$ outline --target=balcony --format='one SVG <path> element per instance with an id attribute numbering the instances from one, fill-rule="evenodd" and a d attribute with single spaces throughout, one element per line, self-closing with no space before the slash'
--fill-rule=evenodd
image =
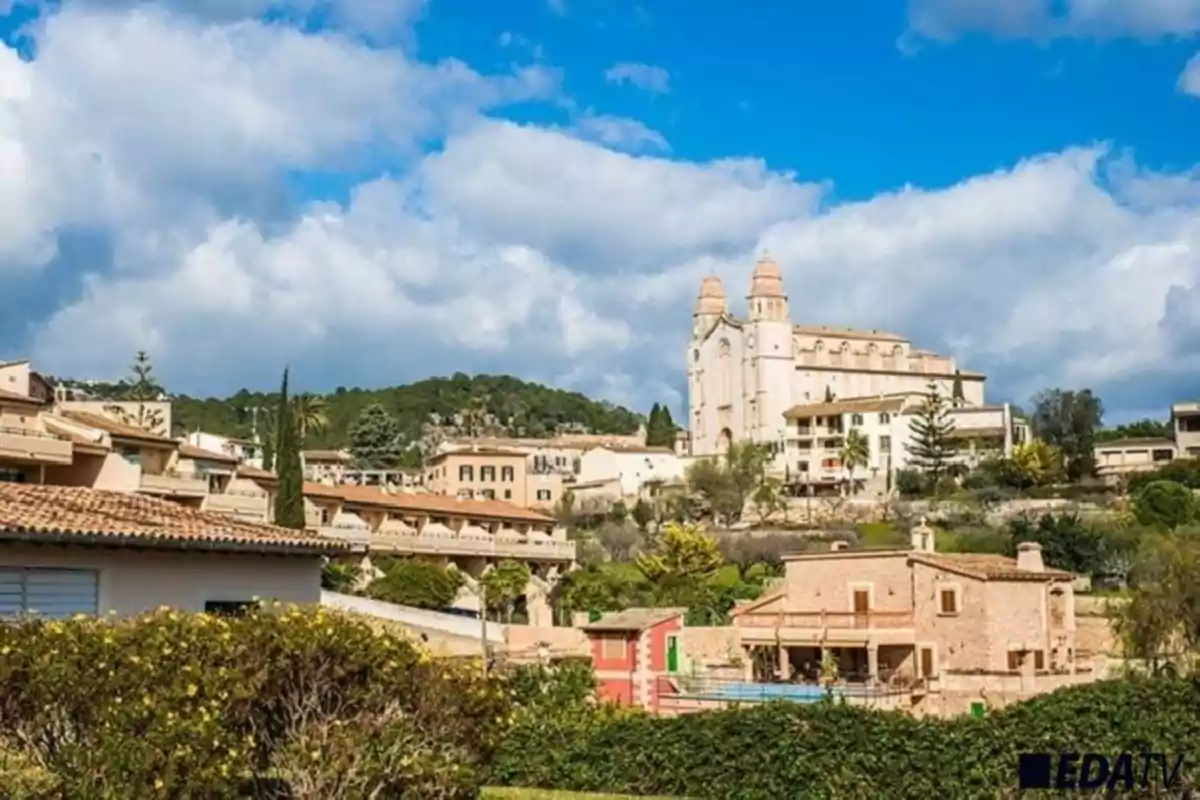
<path id="1" fill-rule="evenodd" d="M 204 478 L 168 473 L 155 475 L 143 473 L 140 478 L 139 489 L 143 493 L 172 497 L 204 497 L 208 495 L 209 485 L 208 480 Z"/>
<path id="2" fill-rule="evenodd" d="M 357 525 L 323 525 L 317 528 L 318 534 L 324 537 L 336 539 L 355 545 L 365 546 L 369 544 L 372 538 L 371 532 L 369 528 Z"/>
<path id="3" fill-rule="evenodd" d="M 0 458 L 39 464 L 64 465 L 71 464 L 73 459 L 73 447 L 71 442 L 51 434 L 26 428 L 8 427 L 0 427 Z"/>
<path id="4" fill-rule="evenodd" d="M 231 492 L 220 494 L 207 495 L 203 506 L 204 510 L 228 515 L 253 521 L 267 521 L 269 508 L 268 497 L 264 494 L 257 494 L 249 492 Z"/>
<path id="5" fill-rule="evenodd" d="M 910 611 L 885 612 L 879 611 L 860 613 L 818 610 L 814 611 L 763 613 L 749 613 L 735 618 L 735 625 L 740 629 L 744 639 L 763 642 L 786 641 L 801 643 L 824 641 L 855 643 L 869 638 L 879 644 L 897 644 L 910 643 L 914 635 L 914 613 Z"/>
<path id="6" fill-rule="evenodd" d="M 520 541 L 508 541 L 486 538 L 392 534 L 372 534 L 369 541 L 373 548 L 404 553 L 429 554 L 453 556 L 473 556 L 555 561 L 574 561 L 576 554 L 576 542 L 547 539 Z"/>

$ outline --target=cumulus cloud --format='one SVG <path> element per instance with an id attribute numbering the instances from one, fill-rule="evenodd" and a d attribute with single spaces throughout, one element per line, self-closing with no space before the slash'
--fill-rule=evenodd
<path id="1" fill-rule="evenodd" d="M 1084 146 L 1041 155 L 938 191 L 909 188 L 856 203 L 830 204 L 825 188 L 744 157 L 697 163 L 627 150 L 638 129 L 597 112 L 567 131 L 501 121 L 484 113 L 510 100 L 555 95 L 555 76 L 543 70 L 484 77 L 462 64 L 423 65 L 394 50 L 247 21 L 218 23 L 141 9 L 65 11 L 39 28 L 37 61 L 0 53 L 0 265 L 31 267 L 47 261 L 63 231 L 85 226 L 111 236 L 111 252 L 88 263 L 80 287 L 47 316 L 30 320 L 29 353 L 50 373 L 118 375 L 134 349 L 150 349 L 167 384 L 180 391 L 215 393 L 271 383 L 286 360 L 312 385 L 385 384 L 456 371 L 506 372 L 581 389 L 643 408 L 656 400 L 679 403 L 693 294 L 707 273 L 722 276 L 731 299 L 745 294 L 754 257 L 767 247 L 782 263 L 796 321 L 896 329 L 923 347 L 952 350 L 968 368 L 989 371 L 991 395 L 1019 400 L 1044 385 L 1091 385 L 1116 409 L 1153 409 L 1192 389 L 1200 357 L 1200 172 L 1156 173 L 1139 168 L 1131 154 Z M 238 199 L 289 174 L 333 175 L 358 166 L 368 175 L 343 202 L 314 202 L 275 216 L 259 214 Z M 5 306 L 0 272 L 0 317 L 25 312 Z"/>
<path id="2" fill-rule="evenodd" d="M 668 151 L 670 147 L 664 136 L 638 120 L 628 118 L 587 113 L 576 122 L 573 130 L 582 137 L 614 149 L 633 152 L 650 151 Z"/>
<path id="3" fill-rule="evenodd" d="M 1108 37 L 1128 36 L 1150 38 L 1168 35 L 1187 35 L 1200 31 L 1200 0 L 1038 0 L 909 0 L 909 24 L 913 32 L 934 39 L 945 40 L 969 33 L 986 33 L 1004 37 L 1048 38 L 1061 36 Z"/>
<path id="4" fill-rule="evenodd" d="M 619 85 L 628 84 L 653 94 L 664 94 L 670 91 L 670 77 L 668 71 L 660 67 L 646 64 L 625 62 L 616 64 L 605 71 L 605 77 L 608 82 Z"/>
<path id="5" fill-rule="evenodd" d="M 1200 53 L 1195 54 L 1186 65 L 1179 79 L 1178 87 L 1181 92 L 1200 97 Z"/>

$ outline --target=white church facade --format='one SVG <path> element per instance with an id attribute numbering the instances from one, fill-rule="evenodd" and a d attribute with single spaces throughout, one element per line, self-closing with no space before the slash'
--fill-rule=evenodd
<path id="1" fill-rule="evenodd" d="M 931 382 L 949 399 L 957 381 L 961 387 L 960 411 L 984 409 L 985 375 L 960 369 L 954 358 L 918 348 L 902 336 L 876 330 L 793 324 L 780 268 L 775 261 L 765 256 L 757 262 L 752 276 L 745 320 L 731 314 L 721 281 L 714 276 L 703 280 L 693 316 L 693 330 L 687 353 L 690 447 L 693 457 L 722 454 L 732 441 L 751 441 L 775 446 L 780 466 L 793 460 L 791 442 L 797 407 L 812 408 L 817 415 L 826 401 L 912 399 L 925 395 Z M 1012 447 L 1011 435 L 1005 435 L 1004 449 Z"/>

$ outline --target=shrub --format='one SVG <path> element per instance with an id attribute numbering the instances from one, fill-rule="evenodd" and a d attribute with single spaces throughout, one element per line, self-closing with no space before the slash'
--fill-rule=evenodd
<path id="1" fill-rule="evenodd" d="M 1191 490 L 1183 485 L 1172 481 L 1158 480 L 1144 485 L 1135 492 L 1132 498 L 1132 508 L 1134 516 L 1140 524 L 1162 530 L 1171 530 L 1191 523 L 1197 517 L 1197 501 Z"/>
<path id="2" fill-rule="evenodd" d="M 451 605 L 465 582 L 464 576 L 459 572 L 419 558 L 398 558 L 394 559 L 382 559 L 377 565 L 384 575 L 369 583 L 366 592 L 372 598 L 387 602 L 434 610 L 441 610 Z"/>
<path id="3" fill-rule="evenodd" d="M 894 482 L 896 490 L 901 496 L 910 498 L 919 497 L 926 493 L 930 490 L 928 479 L 920 471 L 900 469 L 894 473 Z"/>
<path id="4" fill-rule="evenodd" d="M 1008 796 L 1017 787 L 1017 754 L 1026 751 L 1077 752 L 1159 751 L 1184 755 L 1184 780 L 1192 779 L 1200 751 L 1200 717 L 1193 710 L 1200 699 L 1200 688 L 1188 681 L 1122 680 L 1068 689 L 996 712 L 987 718 L 919 719 L 900 712 L 878 712 L 827 701 L 810 705 L 778 703 L 665 718 L 603 709 L 547 723 L 519 723 L 508 736 L 493 761 L 492 780 L 498 784 L 641 795 L 664 795 L 700 798 L 861 797 L 915 798 Z"/>
<path id="5" fill-rule="evenodd" d="M 321 609 L 310 611 L 278 608 L 231 619 L 166 611 L 127 620 L 82 618 L 65 621 L 28 620 L 0 627 L 0 752 L 7 748 L 42 767 L 64 796 L 122 799 L 162 796 L 219 798 L 244 796 L 244 782 L 261 775 L 278 775 L 296 798 L 351 796 L 473 797 L 479 771 L 503 733 L 512 705 L 504 681 L 485 681 L 479 670 L 436 663 L 403 639 L 378 633 L 369 624 Z"/>
<path id="6" fill-rule="evenodd" d="M 1144 486 L 1155 481 L 1165 480 L 1175 482 L 1194 490 L 1200 490 L 1200 459 L 1190 458 L 1180 458 L 1168 462 L 1158 469 L 1151 472 L 1139 473 L 1130 476 L 1128 482 L 1128 489 L 1130 493 L 1135 493 Z"/>

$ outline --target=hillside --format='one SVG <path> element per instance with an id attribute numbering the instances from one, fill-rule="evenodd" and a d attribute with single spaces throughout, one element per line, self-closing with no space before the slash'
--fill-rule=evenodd
<path id="1" fill-rule="evenodd" d="M 635 433 L 643 418 L 629 409 L 589 398 L 579 393 L 555 389 L 509 376 L 455 374 L 451 377 L 436 377 L 405 385 L 377 389 L 337 388 L 332 394 L 320 395 L 325 401 L 329 425 L 326 430 L 311 433 L 305 446 L 315 449 L 344 447 L 347 430 L 365 406 L 377 402 L 397 418 L 408 441 L 416 441 L 433 413 L 447 418 L 475 404 L 502 423 L 512 420 L 506 433 L 536 437 L 548 436 L 560 429 L 576 429 L 599 433 Z M 172 394 L 174 434 L 197 430 L 238 437 L 250 436 L 256 406 L 261 414 L 275 407 L 277 393 L 262 393 L 243 390 L 228 398 L 202 398 Z M 118 398 L 128 393 L 129 382 L 110 384 L 92 384 L 85 387 L 100 396 Z M 64 386 L 75 383 L 69 380 L 59 380 Z"/>

